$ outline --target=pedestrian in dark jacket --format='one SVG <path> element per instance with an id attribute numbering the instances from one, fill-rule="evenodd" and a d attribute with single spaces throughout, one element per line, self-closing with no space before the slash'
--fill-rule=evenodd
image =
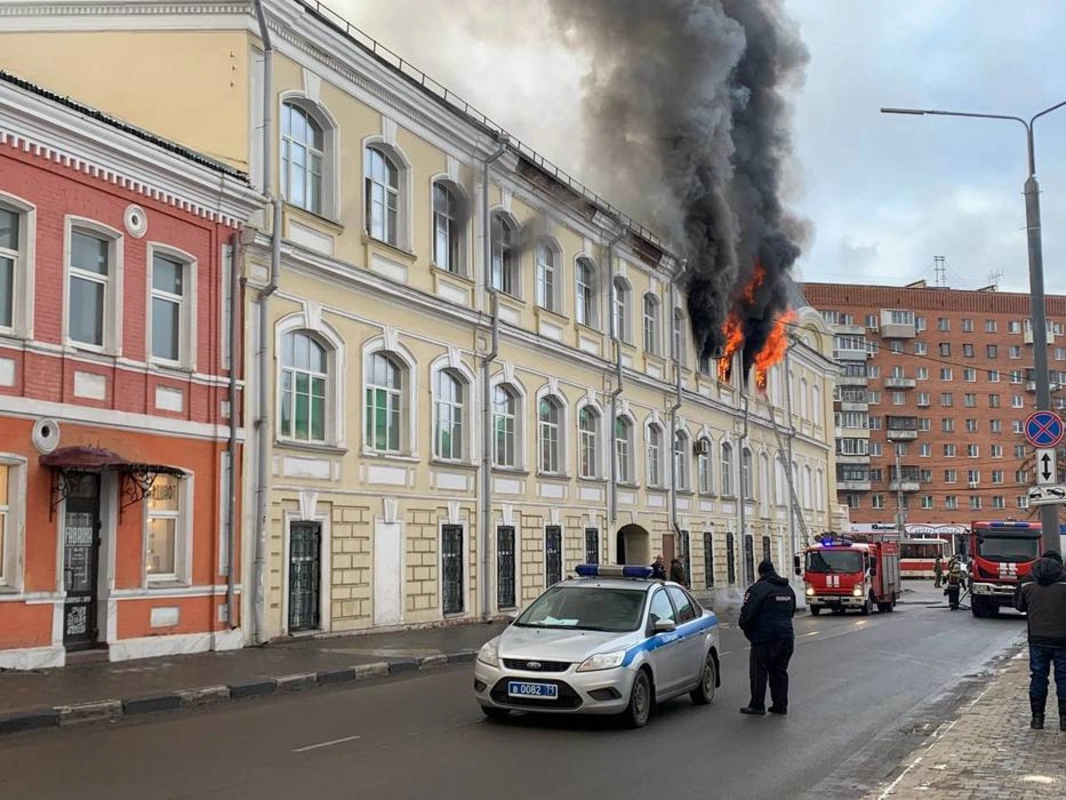
<path id="1" fill-rule="evenodd" d="M 670 577 L 670 581 L 674 582 L 687 587 L 687 580 L 684 568 L 680 560 L 676 558 L 671 560 Z"/>
<path id="2" fill-rule="evenodd" d="M 788 705 L 788 666 L 794 651 L 794 635 L 792 619 L 796 609 L 796 596 L 787 580 L 777 574 L 771 561 L 765 560 L 758 565 L 759 580 L 746 591 L 738 623 L 751 645 L 749 660 L 750 686 L 751 699 L 748 705 L 740 710 L 742 714 L 761 715 L 766 714 L 765 699 L 768 681 L 772 704 L 768 710 L 775 714 L 786 714 Z"/>
<path id="3" fill-rule="evenodd" d="M 655 559 L 651 565 L 652 573 L 652 578 L 656 580 L 666 580 L 667 576 L 662 555 L 660 553 Z"/>
<path id="4" fill-rule="evenodd" d="M 1066 731 L 1066 573 L 1061 556 L 1053 551 L 1047 551 L 1032 567 L 1029 574 L 1017 588 L 1014 597 L 1014 604 L 1017 610 L 1027 613 L 1030 674 L 1031 729 L 1042 729 L 1049 686 L 1049 673 L 1053 663 L 1061 731 Z"/>

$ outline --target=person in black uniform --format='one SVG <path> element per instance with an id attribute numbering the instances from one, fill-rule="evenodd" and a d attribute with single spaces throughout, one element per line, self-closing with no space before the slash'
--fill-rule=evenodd
<path id="1" fill-rule="evenodd" d="M 743 715 L 762 715 L 766 714 L 765 699 L 768 682 L 772 701 L 770 713 L 783 715 L 787 713 L 788 701 L 788 666 L 794 651 L 794 633 L 792 619 L 796 609 L 796 596 L 787 580 L 777 574 L 771 561 L 765 560 L 758 565 L 759 580 L 746 591 L 738 623 L 751 645 L 749 661 L 751 698 L 749 704 L 740 710 Z"/>

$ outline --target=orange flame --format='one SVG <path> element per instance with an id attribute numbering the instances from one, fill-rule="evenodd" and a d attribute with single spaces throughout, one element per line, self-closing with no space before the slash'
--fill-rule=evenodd
<path id="1" fill-rule="evenodd" d="M 764 282 L 766 274 L 765 270 L 760 262 L 756 262 L 752 278 L 743 290 L 743 297 L 747 305 L 754 305 L 757 292 Z"/>
<path id="2" fill-rule="evenodd" d="M 789 308 L 775 322 L 774 327 L 764 346 L 756 356 L 755 361 L 756 387 L 763 392 L 766 388 L 769 368 L 781 361 L 784 357 L 788 345 L 787 334 L 788 325 L 795 320 L 796 314 Z"/>
<path id="3" fill-rule="evenodd" d="M 717 371 L 719 380 L 724 382 L 729 380 L 734 354 L 742 348 L 744 339 L 742 327 L 738 319 L 731 314 L 722 329 L 726 339 L 724 351 L 722 356 L 718 361 Z"/>

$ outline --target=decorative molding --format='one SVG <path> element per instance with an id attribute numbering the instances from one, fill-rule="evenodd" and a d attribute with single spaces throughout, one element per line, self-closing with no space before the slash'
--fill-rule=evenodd
<path id="1" fill-rule="evenodd" d="M 449 524 L 454 525 L 459 525 L 461 521 L 460 518 L 460 501 L 454 500 L 449 500 L 447 504 Z"/>
<path id="2" fill-rule="evenodd" d="M 387 524 L 391 525 L 397 523 L 398 513 L 398 498 L 386 496 L 382 498 L 383 504 L 383 521 Z"/>
<path id="3" fill-rule="evenodd" d="M 314 521 L 317 517 L 318 492 L 304 491 L 299 494 L 298 498 L 300 519 L 302 521 Z"/>
<path id="4" fill-rule="evenodd" d="M 320 104 L 322 78 L 314 72 L 306 67 L 303 67 L 302 74 L 303 90 L 308 99 L 312 101 L 316 104 Z"/>

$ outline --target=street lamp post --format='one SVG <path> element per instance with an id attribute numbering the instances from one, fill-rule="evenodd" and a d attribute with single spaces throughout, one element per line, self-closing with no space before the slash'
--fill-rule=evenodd
<path id="1" fill-rule="evenodd" d="M 1050 383 L 1048 370 L 1046 317 L 1039 196 L 1039 186 L 1036 175 L 1033 127 L 1036 120 L 1066 105 L 1065 100 L 1036 114 L 1028 121 L 1016 116 L 899 108 L 882 108 L 881 112 L 886 114 L 929 115 L 1016 121 L 1025 128 L 1028 158 L 1028 175 L 1024 185 L 1028 250 L 1029 277 L 1031 297 L 1031 313 L 1037 410 L 1051 411 Z M 1044 505 L 1041 512 L 1042 526 L 1042 551 L 1060 551 L 1058 507 L 1054 505 Z"/>

